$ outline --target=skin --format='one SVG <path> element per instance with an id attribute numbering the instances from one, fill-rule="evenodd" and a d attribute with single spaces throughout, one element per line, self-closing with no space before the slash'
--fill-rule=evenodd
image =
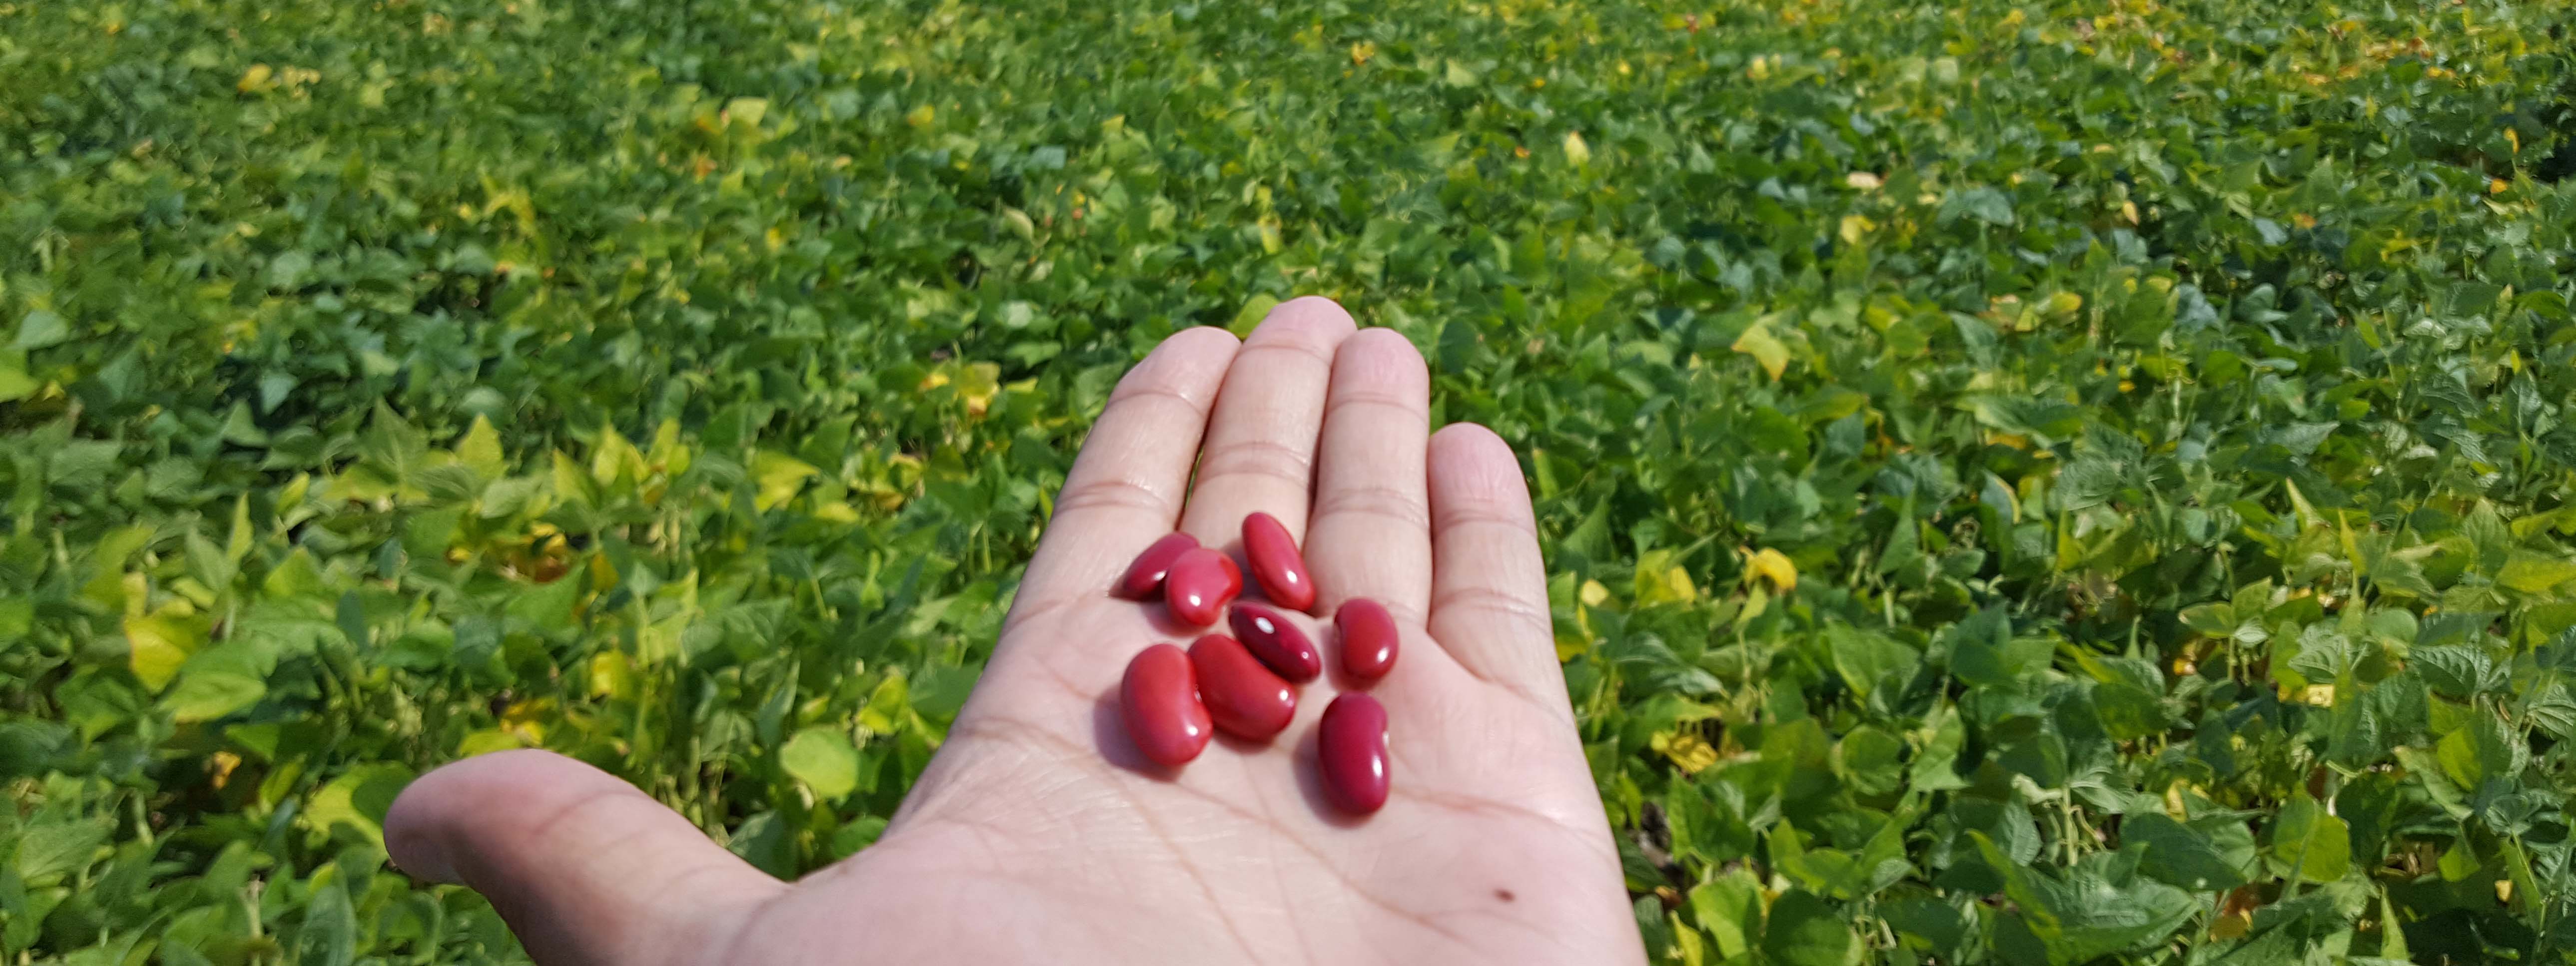
<path id="1" fill-rule="evenodd" d="M 1281 304 L 1247 340 L 1207 327 L 1175 334 L 1125 376 L 1081 451 L 980 682 L 933 761 L 875 847 L 790 884 L 767 877 L 716 846 L 689 822 L 612 775 L 544 751 L 513 751 L 456 762 L 415 782 L 391 808 L 386 835 L 395 862 L 415 875 L 481 890 L 541 964 L 1384 963 L 1638 964 L 1645 958 L 1555 657 L 1531 508 L 1515 455 L 1493 432 L 1468 424 L 1427 432 L 1428 373 L 1415 348 L 1391 330 L 1358 331 L 1338 304 L 1310 297 Z M 1150 642 L 1194 639 L 1156 606 L 1108 596 L 1133 556 L 1176 527 L 1239 556 L 1239 521 L 1255 509 L 1276 515 L 1302 542 L 1326 620 L 1286 615 L 1326 643 L 1333 606 L 1354 595 L 1384 602 L 1400 627 L 1402 656 L 1388 677 L 1366 688 L 1389 709 L 1393 793 L 1380 813 L 1357 819 L 1331 809 L 1315 776 L 1316 722 L 1335 694 L 1362 687 L 1338 671 L 1304 686 L 1295 722 L 1271 743 L 1219 737 L 1196 762 L 1175 771 L 1146 763 L 1121 732 L 1114 698 L 1126 660 Z"/>

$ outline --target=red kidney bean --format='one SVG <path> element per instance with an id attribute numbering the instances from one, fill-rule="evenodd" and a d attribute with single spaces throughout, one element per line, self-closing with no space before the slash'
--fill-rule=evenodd
<path id="1" fill-rule="evenodd" d="M 1282 523 L 1267 513 L 1256 512 L 1247 516 L 1242 522 L 1242 539 L 1254 581 L 1272 602 L 1292 610 L 1304 611 L 1312 606 L 1316 598 L 1316 591 L 1296 542 Z"/>
<path id="2" fill-rule="evenodd" d="M 1295 716 L 1297 689 L 1267 669 L 1239 641 L 1221 634 L 1210 634 L 1201 637 L 1188 649 L 1200 696 L 1216 728 L 1245 739 L 1265 740 L 1285 729 Z"/>
<path id="3" fill-rule="evenodd" d="M 1242 586 L 1241 571 L 1227 555 L 1202 547 L 1185 551 L 1173 561 L 1164 579 L 1164 595 L 1167 606 L 1175 617 L 1189 625 L 1202 627 L 1214 625 L 1227 607 L 1240 593 Z"/>
<path id="4" fill-rule="evenodd" d="M 1114 592 L 1119 596 L 1139 600 L 1149 599 L 1161 590 L 1167 573 L 1174 561 L 1186 552 L 1199 546 L 1198 542 L 1188 534 L 1175 532 L 1158 539 L 1137 556 L 1119 580 Z"/>
<path id="5" fill-rule="evenodd" d="M 1397 657 L 1399 635 L 1391 615 L 1383 605 L 1368 598 L 1353 598 L 1343 602 L 1336 612 L 1335 619 L 1342 666 L 1347 674 L 1364 681 L 1372 681 L 1389 672 Z"/>
<path id="6" fill-rule="evenodd" d="M 1237 603 L 1231 611 L 1229 622 L 1235 636 L 1270 669 L 1289 681 L 1302 683 L 1316 679 L 1322 672 L 1321 657 L 1305 633 L 1281 614 L 1267 607 L 1251 603 Z"/>
<path id="7" fill-rule="evenodd" d="M 1199 697 L 1197 679 L 1190 656 L 1176 645 L 1166 643 L 1151 645 L 1130 660 L 1120 690 L 1120 716 L 1132 741 L 1146 757 L 1164 766 L 1178 767 L 1197 757 L 1212 737 L 1211 714 Z"/>
<path id="8" fill-rule="evenodd" d="M 1387 748 L 1387 713 L 1382 705 L 1367 694 L 1352 692 L 1336 697 L 1323 713 L 1319 730 L 1319 767 L 1328 798 L 1339 808 L 1355 814 L 1371 814 L 1385 803 L 1390 788 L 1389 759 Z"/>

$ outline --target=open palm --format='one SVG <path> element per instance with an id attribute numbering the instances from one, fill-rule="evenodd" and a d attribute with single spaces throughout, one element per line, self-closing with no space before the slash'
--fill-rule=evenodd
<path id="1" fill-rule="evenodd" d="M 1634 963 L 1643 959 L 1609 834 L 1556 666 L 1529 501 L 1513 454 L 1493 433 L 1472 425 L 1427 432 L 1428 373 L 1412 345 L 1389 330 L 1361 331 L 1329 300 L 1285 302 L 1244 342 L 1212 328 L 1175 334 L 1124 378 L 1083 447 L 984 674 L 936 757 L 876 846 L 791 885 L 753 870 L 646 795 L 596 769 L 540 751 L 487 755 L 438 770 L 407 789 L 388 819 L 388 845 L 403 868 L 486 892 L 541 964 L 1298 963 Z M 1361 686 L 1334 674 L 1304 687 L 1295 723 L 1268 744 L 1221 737 L 1188 767 L 1165 770 L 1144 760 L 1119 728 L 1115 697 L 1127 660 L 1150 643 L 1194 638 L 1162 609 L 1107 594 L 1135 553 L 1175 527 L 1234 553 L 1243 516 L 1268 511 L 1300 536 L 1324 616 L 1348 597 L 1374 597 L 1394 613 L 1404 641 L 1395 671 L 1367 689 L 1387 706 L 1393 791 L 1381 812 L 1355 819 L 1328 806 L 1315 771 L 1315 722 L 1334 694 Z M 1326 621 L 1305 622 L 1334 666 Z"/>

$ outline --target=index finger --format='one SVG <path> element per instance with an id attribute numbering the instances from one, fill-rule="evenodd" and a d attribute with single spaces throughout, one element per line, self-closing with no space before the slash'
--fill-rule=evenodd
<path id="1" fill-rule="evenodd" d="M 1085 442 L 1054 505 L 1054 513 L 1027 570 L 1006 625 L 1050 601 L 1108 591 L 1115 578 L 1146 545 L 1175 529 L 1208 415 L 1240 342 L 1224 329 L 1201 327 L 1174 333 L 1122 378 Z"/>

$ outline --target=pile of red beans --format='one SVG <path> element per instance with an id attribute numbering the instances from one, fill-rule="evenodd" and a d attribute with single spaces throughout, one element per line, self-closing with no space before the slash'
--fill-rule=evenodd
<path id="1" fill-rule="evenodd" d="M 1142 601 L 1159 595 L 1176 621 L 1210 628 L 1224 618 L 1234 634 L 1207 633 L 1185 650 L 1171 643 L 1153 644 L 1131 659 L 1119 695 L 1122 718 L 1133 743 L 1153 762 L 1176 769 L 1199 756 L 1217 729 L 1250 741 L 1269 741 L 1293 721 L 1300 686 L 1323 675 L 1323 659 L 1309 636 L 1272 607 L 1235 600 L 1244 588 L 1243 573 L 1229 556 L 1179 532 L 1160 538 L 1137 557 L 1115 587 L 1120 596 Z M 1376 699 L 1350 691 L 1335 698 L 1323 714 L 1318 735 L 1321 781 L 1334 805 L 1354 814 L 1371 814 L 1384 804 L 1389 788 L 1386 710 Z M 1242 523 L 1242 543 L 1255 583 L 1268 603 L 1300 613 L 1315 606 L 1317 594 L 1295 541 L 1282 524 L 1266 513 L 1252 513 Z M 1343 673 L 1355 684 L 1371 684 L 1390 671 L 1397 654 L 1397 631 L 1387 608 L 1371 599 L 1344 600 L 1334 615 Z"/>

